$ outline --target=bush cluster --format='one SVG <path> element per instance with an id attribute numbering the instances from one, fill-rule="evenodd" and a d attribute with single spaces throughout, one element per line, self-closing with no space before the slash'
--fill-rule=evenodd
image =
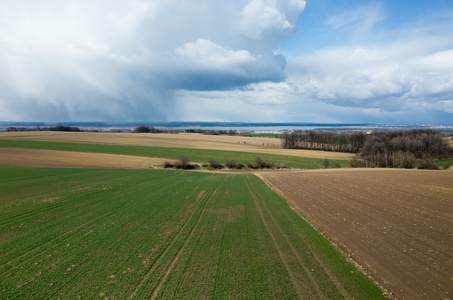
<path id="1" fill-rule="evenodd" d="M 283 164 L 278 164 L 270 163 L 263 161 L 260 157 L 256 157 L 254 163 L 247 163 L 244 167 L 244 165 L 240 163 L 236 163 L 234 159 L 228 160 L 223 164 L 211 158 L 207 163 L 202 164 L 202 167 L 206 168 L 219 169 L 224 169 L 224 168 L 241 170 L 245 168 L 252 169 L 280 169 L 289 168 Z M 196 164 L 191 164 L 187 156 L 185 155 L 181 155 L 179 160 L 173 164 L 169 162 L 164 162 L 164 168 L 189 169 L 197 169 L 201 167 Z"/>
<path id="2" fill-rule="evenodd" d="M 185 155 L 181 155 L 178 161 L 177 161 L 173 164 L 172 164 L 169 162 L 164 162 L 164 168 L 170 168 L 183 169 L 187 170 L 196 169 L 200 168 L 200 166 L 196 164 L 191 164 L 188 157 Z"/>

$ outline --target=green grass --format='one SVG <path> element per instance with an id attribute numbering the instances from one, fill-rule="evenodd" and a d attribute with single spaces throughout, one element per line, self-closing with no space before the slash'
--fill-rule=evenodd
<path id="1" fill-rule="evenodd" d="M 351 298 L 368 299 L 383 298 L 379 289 L 375 286 L 342 257 L 331 245 L 258 178 L 250 174 L 214 174 L 159 170 L 119 170 L 0 167 L 0 299 L 67 299 L 109 297 L 116 299 L 171 298 L 254 298 L 259 299 L 342 298 L 341 290 Z"/>
<path id="2" fill-rule="evenodd" d="M 442 168 L 442 167 L 446 166 L 451 167 L 453 164 L 453 158 L 445 158 L 447 159 L 443 159 L 433 160 L 433 163 L 437 165 Z"/>
<path id="3" fill-rule="evenodd" d="M 281 155 L 256 153 L 229 151 L 200 149 L 180 148 L 154 147 L 95 144 L 69 143 L 61 142 L 32 141 L 0 139 L 0 147 L 55 150 L 114 154 L 161 158 L 170 159 L 179 159 L 180 155 L 184 154 L 188 156 L 191 161 L 203 163 L 213 159 L 223 164 L 227 160 L 233 159 L 238 163 L 245 164 L 249 162 L 253 164 L 257 156 L 270 163 L 282 164 L 290 167 L 304 169 L 316 169 L 323 168 L 322 163 L 323 159 L 315 158 L 298 157 Z M 335 162 L 339 162 L 342 167 L 347 167 L 347 160 L 330 160 L 332 166 Z"/>

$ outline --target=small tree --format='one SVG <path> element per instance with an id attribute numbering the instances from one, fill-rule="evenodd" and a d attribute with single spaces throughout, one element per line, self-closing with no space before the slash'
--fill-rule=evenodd
<path id="1" fill-rule="evenodd" d="M 175 167 L 178 169 L 187 169 L 189 165 L 189 158 L 185 155 L 180 155 L 180 156 L 179 160 L 175 163 Z"/>
<path id="2" fill-rule="evenodd" d="M 235 163 L 234 159 L 232 159 L 227 161 L 226 160 L 225 165 L 226 167 L 232 169 L 236 167 L 236 163 Z"/>
<path id="3" fill-rule="evenodd" d="M 259 156 L 255 158 L 255 165 L 257 169 L 259 168 L 263 168 L 265 163 L 264 162 L 261 158 L 261 156 L 260 158 Z"/>

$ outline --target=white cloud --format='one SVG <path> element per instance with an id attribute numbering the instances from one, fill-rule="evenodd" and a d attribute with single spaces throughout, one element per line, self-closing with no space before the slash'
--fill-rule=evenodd
<path id="1" fill-rule="evenodd" d="M 175 50 L 176 54 L 187 57 L 194 61 L 202 64 L 210 68 L 217 69 L 224 69 L 230 67 L 252 62 L 256 62 L 256 58 L 247 50 L 239 50 L 235 51 L 226 49 L 216 44 L 209 40 L 204 39 L 200 39 L 193 43 L 187 43 Z"/>
<path id="2" fill-rule="evenodd" d="M 141 120 L 172 118 L 173 104 L 172 93 L 173 89 L 205 90 L 233 89 L 259 81 L 280 81 L 284 79 L 285 58 L 273 54 L 279 36 L 293 27 L 305 4 L 302 0 L 275 1 L 235 0 L 222 2 L 169 0 L 165 1 L 152 0 L 108 1 L 68 0 L 63 2 L 47 0 L 37 2 L 29 0 L 17 1 L 5 0 L 0 2 L 0 98 L 0 119 L 20 118 L 24 119 L 85 120 L 90 119 Z M 262 20 L 258 27 L 253 25 L 256 20 Z"/>
<path id="3" fill-rule="evenodd" d="M 385 111 L 405 110 L 408 106 L 408 102 L 422 104 L 440 102 L 453 97 L 453 51 L 449 50 L 436 52 L 428 55 L 422 53 L 417 56 L 408 56 L 404 59 L 400 58 L 405 56 L 398 47 L 376 47 L 371 49 L 363 48 L 347 48 L 323 50 L 291 62 L 288 69 L 288 78 L 301 90 L 305 90 L 304 96 L 318 99 L 338 106 L 379 108 Z"/>
<path id="4" fill-rule="evenodd" d="M 288 30 L 294 28 L 294 24 L 297 19 L 298 15 L 302 12 L 305 7 L 305 1 L 297 1 L 295 0 L 287 2 L 283 5 L 275 0 L 253 0 L 243 8 L 242 13 L 241 27 L 247 36 L 254 38 L 260 38 L 266 34 L 278 32 L 283 32 Z"/>

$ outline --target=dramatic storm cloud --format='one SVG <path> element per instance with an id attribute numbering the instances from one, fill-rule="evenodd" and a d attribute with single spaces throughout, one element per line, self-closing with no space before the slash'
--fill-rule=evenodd
<path id="1" fill-rule="evenodd" d="M 178 1 L 134 0 L 94 1 L 17 1 L 0 1 L 0 120 L 92 121 L 254 121 L 440 123 L 453 123 L 453 30 L 453 2 L 443 0 L 383 1 L 286 0 Z"/>
<path id="2" fill-rule="evenodd" d="M 272 51 L 276 49 L 279 36 L 292 32 L 295 23 L 306 2 L 298 0 L 285 1 L 267 0 L 237 1 L 142 1 L 138 0 L 122 1 L 5 1 L 0 2 L 0 118 L 12 120 L 34 119 L 53 120 L 167 120 L 183 114 L 174 103 L 174 91 L 229 90 L 243 87 L 249 84 L 264 81 L 277 82 L 285 79 L 285 57 Z"/>

